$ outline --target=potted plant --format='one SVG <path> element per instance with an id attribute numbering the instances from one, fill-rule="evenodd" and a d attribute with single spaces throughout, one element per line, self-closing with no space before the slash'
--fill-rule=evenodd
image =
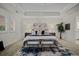
<path id="1" fill-rule="evenodd" d="M 62 39 L 62 33 L 65 32 L 64 25 L 63 27 L 63 22 L 59 23 L 61 24 L 57 24 L 57 28 L 59 33 L 60 33 L 60 39 Z"/>

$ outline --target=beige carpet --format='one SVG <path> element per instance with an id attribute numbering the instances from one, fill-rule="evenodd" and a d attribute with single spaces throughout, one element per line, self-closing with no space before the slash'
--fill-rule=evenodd
<path id="1" fill-rule="evenodd" d="M 6 49 L 0 52 L 0 56 L 11 56 L 15 54 L 22 46 L 22 40 L 21 40 L 17 42 L 16 42 L 13 44 L 5 48 Z"/>
<path id="2" fill-rule="evenodd" d="M 22 41 L 17 41 L 19 42 L 16 42 L 13 44 L 5 48 L 5 50 L 0 52 L 0 56 L 13 56 L 22 46 Z M 59 40 L 60 43 L 64 46 L 70 49 L 74 54 L 79 55 L 79 45 L 75 44 L 74 43 L 63 40 Z"/>
<path id="3" fill-rule="evenodd" d="M 64 40 L 59 40 L 60 43 L 65 47 L 70 49 L 75 55 L 79 56 L 79 44 L 74 43 Z M 78 42 L 78 41 L 77 40 L 77 42 Z"/>

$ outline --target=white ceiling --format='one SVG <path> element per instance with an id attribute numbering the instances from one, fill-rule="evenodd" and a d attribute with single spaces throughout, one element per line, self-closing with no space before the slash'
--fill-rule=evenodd
<path id="1" fill-rule="evenodd" d="M 8 4 L 2 3 L 4 4 L 0 4 L 0 8 L 2 8 L 10 12 L 17 13 L 28 16 L 38 16 L 36 15 L 40 16 L 39 15 L 45 16 L 43 15 L 47 16 L 49 15 L 50 16 L 58 16 L 62 13 L 60 12 L 64 12 L 68 10 L 77 4 L 73 3 L 6 3 Z"/>
<path id="2" fill-rule="evenodd" d="M 43 10 L 47 10 L 57 12 L 55 11 L 60 11 L 66 6 L 68 5 L 66 4 L 61 4 L 57 3 L 59 4 L 53 3 L 47 3 L 49 4 L 45 3 L 39 3 L 33 4 L 34 3 L 27 4 L 29 3 L 25 4 L 19 4 L 19 6 L 20 6 L 25 10 L 30 11 L 28 10 L 33 11 L 34 10 L 38 11 Z"/>

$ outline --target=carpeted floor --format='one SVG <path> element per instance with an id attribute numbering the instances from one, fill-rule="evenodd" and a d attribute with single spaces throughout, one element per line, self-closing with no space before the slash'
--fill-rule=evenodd
<path id="1" fill-rule="evenodd" d="M 22 46 L 22 41 L 20 40 L 21 41 L 16 42 L 13 44 L 5 48 L 5 50 L 1 51 L 0 52 L 0 56 L 13 56 Z M 65 47 L 69 48 L 74 54 L 79 55 L 79 45 L 78 45 L 74 43 L 63 40 L 59 40 L 60 43 Z"/>
<path id="2" fill-rule="evenodd" d="M 65 47 L 70 49 L 75 55 L 79 56 L 79 44 L 78 44 L 71 42 L 64 40 L 59 40 L 60 43 Z M 79 40 L 76 42 L 79 43 Z"/>
<path id="3" fill-rule="evenodd" d="M 15 54 L 22 46 L 22 40 L 21 40 L 17 42 L 16 42 L 13 44 L 5 48 L 5 50 L 1 51 L 0 52 L 0 56 L 11 56 Z"/>

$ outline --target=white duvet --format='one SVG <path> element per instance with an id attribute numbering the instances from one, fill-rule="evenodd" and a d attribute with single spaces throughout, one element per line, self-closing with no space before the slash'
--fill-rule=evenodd
<path id="1" fill-rule="evenodd" d="M 26 36 L 23 41 L 30 40 L 36 40 L 41 39 L 44 40 L 42 39 L 46 40 L 50 40 L 48 39 L 54 40 L 58 40 L 57 37 L 53 36 Z"/>

